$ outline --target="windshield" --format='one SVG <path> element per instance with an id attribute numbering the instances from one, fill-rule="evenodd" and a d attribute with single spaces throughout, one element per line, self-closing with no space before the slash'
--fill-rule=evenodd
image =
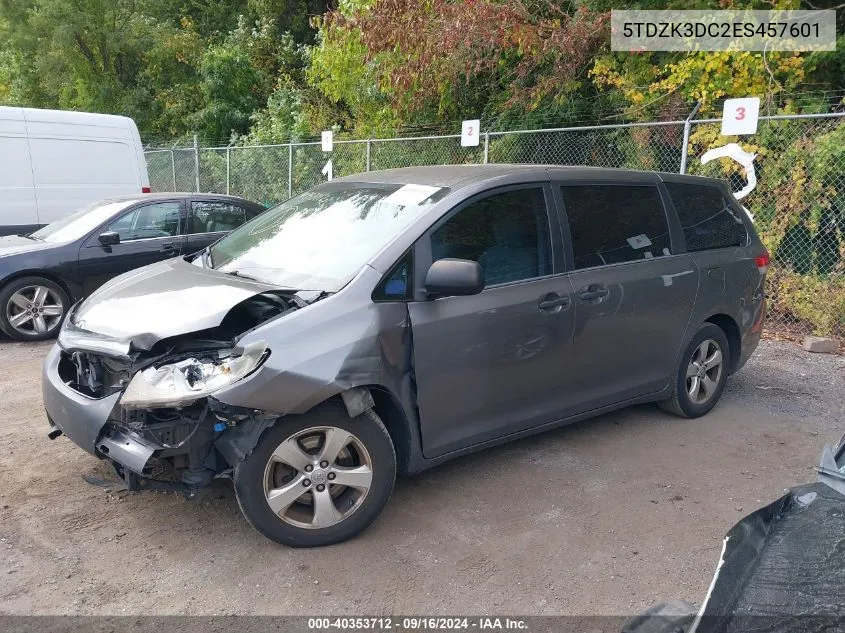
<path id="1" fill-rule="evenodd" d="M 81 238 L 121 210 L 136 202 L 135 199 L 115 202 L 98 202 L 81 209 L 62 219 L 48 225 L 31 234 L 31 237 L 50 243 L 56 243 L 73 241 Z"/>
<path id="2" fill-rule="evenodd" d="M 265 212 L 216 243 L 210 250 L 210 263 L 213 268 L 230 273 L 238 273 L 289 288 L 335 292 L 344 286 L 373 256 L 421 215 L 423 211 L 448 193 L 449 189 L 417 185 L 350 183 L 328 183 L 308 191 Z"/>

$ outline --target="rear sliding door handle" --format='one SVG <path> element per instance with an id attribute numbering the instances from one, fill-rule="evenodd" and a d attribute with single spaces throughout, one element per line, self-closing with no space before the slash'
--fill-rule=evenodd
<path id="1" fill-rule="evenodd" d="M 594 301 L 602 299 L 608 295 L 609 291 L 606 287 L 598 285 L 590 285 L 579 292 L 578 297 L 583 301 Z"/>

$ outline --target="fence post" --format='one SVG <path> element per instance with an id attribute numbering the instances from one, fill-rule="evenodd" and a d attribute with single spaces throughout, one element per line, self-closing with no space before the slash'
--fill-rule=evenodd
<path id="1" fill-rule="evenodd" d="M 229 195 L 230 193 L 230 151 L 231 147 L 227 145 L 226 152 L 226 194 Z"/>
<path id="2" fill-rule="evenodd" d="M 195 169 L 195 190 L 198 194 L 200 191 L 200 174 L 199 155 L 198 138 L 196 134 L 194 134 L 193 139 L 194 147 Z"/>
<path id="3" fill-rule="evenodd" d="M 292 172 L 293 166 L 293 145 L 291 141 L 288 145 L 288 184 L 288 194 L 290 199 L 292 196 L 292 190 L 293 176 Z"/>
<path id="4" fill-rule="evenodd" d="M 368 173 L 371 169 L 371 139 L 367 139 L 366 144 L 366 170 Z"/>
<path id="5" fill-rule="evenodd" d="M 489 132 L 485 132 L 484 135 L 483 161 L 484 165 L 488 163 L 489 151 Z"/>
<path id="6" fill-rule="evenodd" d="M 170 151 L 171 155 L 171 160 L 172 178 L 173 186 L 172 191 L 178 191 L 177 186 L 176 172 L 175 159 L 175 155 L 174 150 L 172 147 Z"/>
<path id="7" fill-rule="evenodd" d="M 681 160 L 679 174 L 686 174 L 688 155 L 688 146 L 692 119 L 697 112 L 702 102 L 698 101 L 686 119 L 684 124 Z"/>

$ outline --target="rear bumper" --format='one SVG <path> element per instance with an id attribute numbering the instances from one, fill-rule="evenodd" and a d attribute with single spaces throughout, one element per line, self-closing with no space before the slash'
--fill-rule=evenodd
<path id="1" fill-rule="evenodd" d="M 100 457 L 97 452 L 97 442 L 119 398 L 119 393 L 100 399 L 89 398 L 71 389 L 63 382 L 58 373 L 58 367 L 60 352 L 58 345 L 53 345 L 44 362 L 42 373 L 42 393 L 45 410 L 51 426 L 58 429 L 77 445 L 93 455 Z"/>
<path id="2" fill-rule="evenodd" d="M 761 339 L 761 335 L 760 332 L 748 332 L 742 341 L 740 357 L 736 366 L 734 372 L 739 371 L 748 361 L 758 346 Z"/>
<path id="3" fill-rule="evenodd" d="M 766 302 L 765 297 L 761 297 L 754 310 L 752 324 L 747 331 L 742 333 L 740 356 L 733 372 L 739 371 L 748 361 L 758 346 L 761 339 L 766 313 Z"/>

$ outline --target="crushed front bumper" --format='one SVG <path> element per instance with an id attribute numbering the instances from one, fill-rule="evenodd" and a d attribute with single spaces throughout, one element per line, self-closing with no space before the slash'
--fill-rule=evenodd
<path id="1" fill-rule="evenodd" d="M 45 359 L 42 375 L 42 395 L 47 416 L 51 429 L 48 435 L 52 440 L 63 434 L 80 447 L 99 458 L 108 458 L 134 473 L 143 474 L 149 460 L 156 451 L 164 448 L 145 439 L 117 429 L 107 430 L 107 425 L 120 397 L 120 392 L 98 399 L 89 397 L 74 390 L 63 381 L 58 372 L 61 349 L 55 344 Z"/>
<path id="2" fill-rule="evenodd" d="M 63 434 L 80 447 L 96 457 L 108 460 L 130 489 L 162 489 L 181 490 L 192 496 L 200 489 L 208 485 L 215 476 L 223 475 L 251 451 L 263 431 L 275 421 L 276 415 L 249 409 L 240 409 L 208 398 L 184 408 L 141 411 L 141 417 L 134 411 L 126 412 L 118 403 L 121 393 L 116 393 L 100 398 L 91 397 L 76 390 L 66 382 L 62 369 L 62 348 L 56 344 L 49 352 L 44 362 L 42 376 L 42 394 L 50 429 L 47 434 L 52 440 Z M 156 417 L 163 412 L 166 418 Z"/>
<path id="3" fill-rule="evenodd" d="M 75 391 L 65 384 L 59 375 L 58 368 L 61 350 L 57 344 L 51 348 L 44 362 L 42 373 L 42 393 L 44 406 L 51 426 L 57 428 L 77 445 L 93 455 L 101 457 L 97 452 L 97 443 L 108 420 L 119 399 L 120 393 L 113 394 L 100 399 L 91 398 Z"/>

